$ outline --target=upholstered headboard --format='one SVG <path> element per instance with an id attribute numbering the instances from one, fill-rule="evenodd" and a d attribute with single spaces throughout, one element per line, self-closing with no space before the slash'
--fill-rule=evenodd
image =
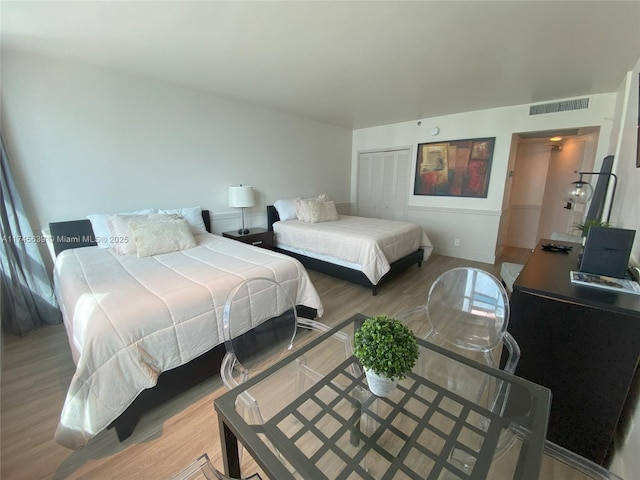
<path id="1" fill-rule="evenodd" d="M 73 221 L 53 222 L 49 223 L 50 233 L 54 250 L 56 256 L 61 252 L 67 249 L 74 248 L 78 248 L 97 245 L 91 223 L 88 219 L 82 219 Z M 202 215 L 204 224 L 207 231 L 211 233 L 211 226 L 209 210 L 202 210 Z"/>
<path id="2" fill-rule="evenodd" d="M 278 213 L 276 209 L 273 205 L 268 205 L 267 208 L 267 219 L 268 231 L 273 231 L 273 223 L 274 223 L 280 220 L 279 214 Z"/>

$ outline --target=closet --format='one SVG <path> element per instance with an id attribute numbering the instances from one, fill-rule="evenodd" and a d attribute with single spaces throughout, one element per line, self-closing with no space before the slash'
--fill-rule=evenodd
<path id="1" fill-rule="evenodd" d="M 411 167 L 411 148 L 363 152 L 358 155 L 357 195 L 356 206 L 358 216 L 407 221 L 407 206 L 410 189 Z"/>

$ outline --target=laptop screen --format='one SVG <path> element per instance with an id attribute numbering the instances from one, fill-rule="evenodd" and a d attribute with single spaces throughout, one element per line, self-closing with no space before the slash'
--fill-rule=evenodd
<path id="1" fill-rule="evenodd" d="M 624 278 L 628 265 L 630 255 L 635 235 L 635 230 L 631 230 L 615 228 L 599 227 L 594 226 L 589 229 L 580 264 L 580 271 L 600 275 L 620 278 Z"/>

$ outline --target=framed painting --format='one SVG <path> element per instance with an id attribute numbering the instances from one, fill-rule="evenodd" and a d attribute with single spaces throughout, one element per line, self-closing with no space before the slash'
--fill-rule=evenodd
<path id="1" fill-rule="evenodd" d="M 416 195 L 453 196 L 483 198 L 487 197 L 495 141 L 495 137 L 459 140 L 444 142 L 418 144 L 414 193 Z"/>

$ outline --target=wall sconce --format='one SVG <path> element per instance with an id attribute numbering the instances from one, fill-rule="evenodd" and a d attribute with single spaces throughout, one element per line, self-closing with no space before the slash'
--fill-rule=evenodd
<path id="1" fill-rule="evenodd" d="M 571 209 L 573 204 L 586 204 L 591 198 L 593 194 L 593 187 L 587 182 L 583 180 L 583 175 L 605 175 L 613 178 L 613 183 L 610 202 L 607 212 L 607 223 L 609 222 L 615 194 L 617 182 L 617 177 L 614 173 L 596 172 L 581 172 L 575 171 L 580 175 L 579 180 L 571 183 L 565 192 L 564 197 L 567 202 L 565 209 Z"/>
<path id="2" fill-rule="evenodd" d="M 228 202 L 230 207 L 241 208 L 242 220 L 242 228 L 238 230 L 237 234 L 247 234 L 251 232 L 245 228 L 244 213 L 245 208 L 254 206 L 254 193 L 251 186 L 246 186 L 241 185 L 237 186 L 229 186 L 229 198 Z"/>

